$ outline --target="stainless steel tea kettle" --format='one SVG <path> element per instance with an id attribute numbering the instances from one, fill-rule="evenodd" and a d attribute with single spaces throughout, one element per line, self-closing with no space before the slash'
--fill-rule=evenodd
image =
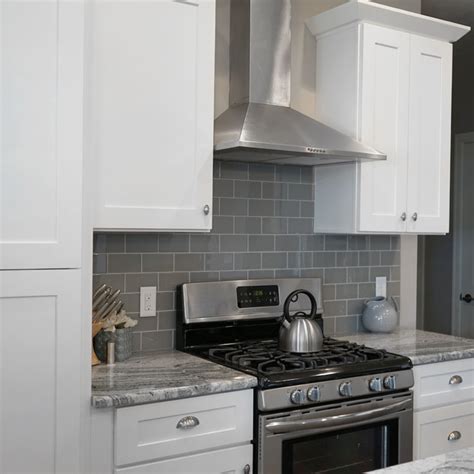
<path id="1" fill-rule="evenodd" d="M 300 289 L 292 292 L 285 301 L 284 306 L 284 312 L 282 318 L 282 324 L 279 334 L 279 345 L 280 349 L 287 352 L 298 353 L 315 352 L 322 349 L 323 341 L 323 335 L 321 329 L 315 320 L 317 309 L 317 304 L 315 298 L 309 291 Z M 311 310 L 309 314 L 300 311 L 290 316 L 290 304 L 297 301 L 300 294 L 306 295 L 310 299 L 311 305 Z"/>

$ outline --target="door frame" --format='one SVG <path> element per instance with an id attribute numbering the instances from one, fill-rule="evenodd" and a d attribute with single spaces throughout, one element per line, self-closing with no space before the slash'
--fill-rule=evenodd
<path id="1" fill-rule="evenodd" d="M 455 135 L 454 152 L 454 183 L 452 195 L 453 201 L 453 247 L 452 270 L 453 279 L 452 286 L 452 308 L 451 329 L 452 335 L 460 336 L 461 328 L 460 304 L 459 295 L 461 292 L 461 267 L 458 263 L 461 257 L 462 241 L 462 236 L 461 232 L 463 203 L 461 198 L 463 166 L 461 161 L 464 145 L 468 143 L 474 143 L 474 131 L 472 132 L 460 133 Z"/>

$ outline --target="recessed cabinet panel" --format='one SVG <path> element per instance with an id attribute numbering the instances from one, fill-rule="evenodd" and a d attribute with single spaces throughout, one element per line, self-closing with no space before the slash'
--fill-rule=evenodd
<path id="1" fill-rule="evenodd" d="M 80 244 L 82 189 L 83 33 L 84 23 L 82 2 L 52 1 L 32 2 L 2 1 L 0 5 L 1 31 L 2 39 L 0 49 L 1 110 L 0 115 L 2 129 L 0 148 L 0 269 L 71 268 L 80 267 Z"/>
<path id="2" fill-rule="evenodd" d="M 129 2 L 113 2 L 93 1 L 91 7 L 91 34 L 87 57 L 89 61 L 88 101 L 91 119 L 91 153 L 95 168 L 96 209 L 94 227 L 100 229 L 163 230 L 210 229 L 212 212 L 205 213 L 204 208 L 212 202 L 214 35 L 214 1 L 184 2 L 169 0 L 148 0 Z"/>
<path id="3" fill-rule="evenodd" d="M 410 121 L 408 191 L 408 232 L 449 232 L 450 145 L 452 45 L 446 43 L 411 35 L 410 101 Z"/>
<path id="4" fill-rule="evenodd" d="M 405 230 L 405 222 L 399 217 L 406 207 L 407 144 L 408 132 L 408 103 L 409 77 L 407 73 L 409 66 L 409 34 L 371 25 L 363 25 L 362 66 L 362 91 L 360 111 L 361 134 L 360 140 L 387 154 L 387 161 L 372 163 L 360 163 L 360 231 L 375 231 L 398 232 Z"/>

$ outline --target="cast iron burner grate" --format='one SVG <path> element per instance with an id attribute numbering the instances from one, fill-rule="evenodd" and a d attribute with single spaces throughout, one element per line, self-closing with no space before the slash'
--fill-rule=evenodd
<path id="1" fill-rule="evenodd" d="M 280 351 L 276 341 L 265 341 L 253 343 L 243 343 L 209 349 L 208 356 L 212 359 L 225 365 L 243 369 L 259 374 L 266 375 L 290 372 L 294 372 L 339 366 L 344 366 L 371 361 L 384 360 L 398 357 L 383 350 L 370 348 L 354 343 L 325 338 L 322 350 L 314 353 L 297 354 Z"/>

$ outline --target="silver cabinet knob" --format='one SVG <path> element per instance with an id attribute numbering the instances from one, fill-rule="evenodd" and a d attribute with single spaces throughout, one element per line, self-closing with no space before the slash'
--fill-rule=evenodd
<path id="1" fill-rule="evenodd" d="M 453 375 L 449 380 L 449 384 L 452 385 L 457 385 L 462 383 L 463 382 L 463 378 L 459 375 Z"/>
<path id="2" fill-rule="evenodd" d="M 462 436 L 460 432 L 458 431 L 453 431 L 450 433 L 449 434 L 447 439 L 450 441 L 456 441 L 460 439 L 461 439 Z"/>
<path id="3" fill-rule="evenodd" d="M 407 216 L 406 212 L 403 212 L 400 217 L 402 221 L 406 221 Z"/>
<path id="4" fill-rule="evenodd" d="M 251 471 L 249 470 L 251 469 L 249 464 L 247 464 L 244 466 L 243 473 L 246 474 L 250 474 Z"/>
<path id="5" fill-rule="evenodd" d="M 413 221 L 417 221 L 418 217 L 418 215 L 415 211 L 415 213 L 413 213 L 412 218 Z"/>
<path id="6" fill-rule="evenodd" d="M 185 430 L 193 428 L 199 425 L 200 424 L 199 419 L 194 416 L 187 416 L 185 417 L 184 417 L 180 420 L 179 421 L 176 426 L 177 429 L 183 429 Z"/>
<path id="7" fill-rule="evenodd" d="M 210 206 L 206 204 L 203 209 L 204 214 L 207 215 L 209 214 L 210 210 Z"/>

